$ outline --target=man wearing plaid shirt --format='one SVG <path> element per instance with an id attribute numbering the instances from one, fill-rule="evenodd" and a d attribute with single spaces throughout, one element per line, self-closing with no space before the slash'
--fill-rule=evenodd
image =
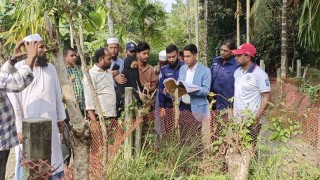
<path id="1" fill-rule="evenodd" d="M 80 109 L 84 116 L 85 107 L 84 102 L 84 94 L 82 81 L 83 75 L 83 73 L 79 66 L 76 65 L 76 60 L 77 58 L 75 49 L 74 49 L 70 47 L 65 47 L 67 48 L 64 48 L 63 52 L 65 63 L 67 67 L 69 78 L 73 85 L 73 88 L 76 99 L 79 105 Z"/>
<path id="2" fill-rule="evenodd" d="M 0 70 L 0 127 L 0 180 L 4 180 L 5 178 L 6 165 L 9 155 L 10 149 L 18 145 L 19 144 L 15 122 L 15 118 L 14 111 L 10 102 L 7 96 L 6 92 L 20 92 L 25 88 L 32 82 L 33 78 L 32 70 L 37 53 L 38 42 L 32 42 L 28 43 L 21 41 L 15 46 L 13 55 L 10 60 L 4 63 Z M 19 49 L 23 46 L 25 46 L 25 48 L 28 53 L 27 57 L 26 64 L 17 70 L 14 65 L 17 61 L 17 59 L 26 54 Z"/>

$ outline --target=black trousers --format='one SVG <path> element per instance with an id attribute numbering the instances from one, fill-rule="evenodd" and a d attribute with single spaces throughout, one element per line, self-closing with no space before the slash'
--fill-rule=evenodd
<path id="1" fill-rule="evenodd" d="M 182 111 L 191 111 L 191 105 L 189 104 L 185 104 L 185 103 L 181 101 L 180 104 L 179 108 L 181 112 Z"/>
<path id="2" fill-rule="evenodd" d="M 10 151 L 11 150 L 2 150 L 4 151 L 0 151 L 0 180 L 5 180 L 6 166 L 8 158 Z"/>

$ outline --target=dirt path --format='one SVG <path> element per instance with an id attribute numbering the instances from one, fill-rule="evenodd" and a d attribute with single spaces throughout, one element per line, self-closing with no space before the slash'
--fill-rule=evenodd
<path id="1" fill-rule="evenodd" d="M 6 172 L 6 180 L 14 180 L 15 168 L 15 154 L 14 150 L 15 152 L 14 148 L 10 150 L 10 153 L 9 158 L 7 163 Z"/>

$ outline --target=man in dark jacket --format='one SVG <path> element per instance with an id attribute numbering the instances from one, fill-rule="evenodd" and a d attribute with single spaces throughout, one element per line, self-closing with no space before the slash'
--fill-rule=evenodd
<path id="1" fill-rule="evenodd" d="M 184 63 L 178 59 L 178 53 L 179 53 L 178 49 L 175 45 L 171 44 L 166 49 L 168 64 L 165 65 L 161 70 L 161 76 L 159 83 L 159 94 L 158 99 L 159 97 L 160 113 L 160 117 L 163 117 L 165 114 L 165 109 L 168 108 L 173 108 L 172 100 L 169 94 L 170 93 L 163 92 L 165 91 L 165 87 L 163 81 L 168 78 L 173 78 L 176 80 L 178 80 L 180 68 Z"/>

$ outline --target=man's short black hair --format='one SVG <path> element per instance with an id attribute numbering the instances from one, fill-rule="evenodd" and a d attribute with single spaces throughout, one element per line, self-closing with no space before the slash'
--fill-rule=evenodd
<path id="1" fill-rule="evenodd" d="M 176 51 L 178 54 L 179 51 L 176 45 L 172 44 L 171 43 L 168 47 L 167 45 L 166 52 L 167 53 L 173 53 L 171 52 Z"/>
<path id="2" fill-rule="evenodd" d="M 179 51 L 179 56 L 183 56 L 181 57 L 185 56 L 183 55 L 183 51 Z"/>
<path id="3" fill-rule="evenodd" d="M 67 55 L 69 51 L 76 52 L 76 50 L 74 48 L 70 47 L 65 47 L 63 50 L 63 55 L 66 56 Z"/>
<path id="4" fill-rule="evenodd" d="M 234 40 L 232 39 L 226 39 L 228 40 L 224 40 L 222 44 L 222 45 L 226 45 L 230 50 L 235 50 L 236 48 L 236 44 Z"/>
<path id="5" fill-rule="evenodd" d="M 193 54 L 199 53 L 198 52 L 196 45 L 192 44 L 188 44 L 190 45 L 185 46 L 183 50 L 184 51 L 189 51 Z"/>
<path id="6" fill-rule="evenodd" d="M 101 48 L 97 50 L 96 49 L 94 56 L 94 62 L 97 63 L 98 63 L 100 58 L 102 58 L 106 55 L 106 51 L 105 53 L 106 49 L 105 48 Z"/>
<path id="7" fill-rule="evenodd" d="M 140 52 L 144 51 L 148 49 L 150 50 L 150 45 L 149 47 L 148 43 L 144 42 L 139 42 L 136 48 L 136 52 Z"/>

